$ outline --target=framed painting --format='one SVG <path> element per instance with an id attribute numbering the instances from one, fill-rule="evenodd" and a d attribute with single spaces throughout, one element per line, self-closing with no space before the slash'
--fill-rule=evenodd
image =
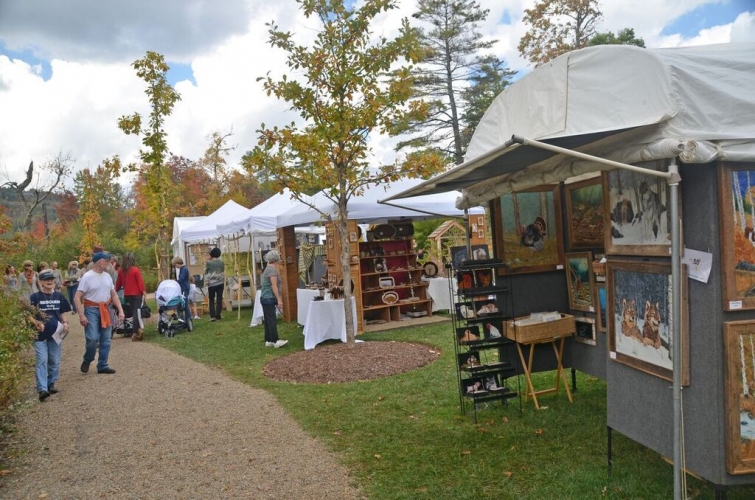
<path id="1" fill-rule="evenodd" d="M 595 298 L 597 303 L 596 312 L 597 328 L 599 332 L 606 333 L 607 319 L 607 291 L 605 283 L 596 283 L 596 287 Z"/>
<path id="2" fill-rule="evenodd" d="M 487 244 L 481 244 L 477 245 L 471 245 L 472 253 L 472 260 L 483 260 L 489 258 L 488 248 Z"/>
<path id="3" fill-rule="evenodd" d="M 755 221 L 755 202 L 752 191 L 755 184 L 755 165 L 740 165 L 736 166 L 719 164 L 720 227 L 723 304 L 724 310 L 755 309 L 755 233 L 753 229 Z"/>
<path id="4" fill-rule="evenodd" d="M 616 361 L 661 378 L 672 380 L 674 360 L 672 356 L 673 344 L 678 338 L 682 343 L 682 384 L 689 385 L 688 305 L 686 281 L 686 266 L 683 266 L 683 275 L 681 295 L 681 325 L 673 325 L 671 318 L 672 312 L 672 284 L 670 264 L 632 261 L 609 261 L 607 267 L 608 306 L 607 310 L 609 357 Z"/>
<path id="5" fill-rule="evenodd" d="M 594 276 L 592 270 L 592 257 L 591 252 L 570 253 L 565 254 L 567 284 L 570 309 L 579 311 L 594 312 L 594 291 L 595 287 Z"/>
<path id="6" fill-rule="evenodd" d="M 729 474 L 742 474 L 755 472 L 755 331 L 755 320 L 724 322 L 725 372 L 725 379 L 726 461 Z"/>
<path id="7" fill-rule="evenodd" d="M 451 247 L 450 246 L 451 260 L 454 269 L 458 269 L 462 266 L 462 262 L 469 259 L 469 254 L 468 250 L 466 246 L 455 246 Z"/>
<path id="8" fill-rule="evenodd" d="M 500 270 L 511 274 L 542 272 L 560 269 L 563 264 L 563 254 L 561 204 L 558 186 L 549 185 L 520 192 L 506 194 L 493 202 L 493 219 L 495 223 L 495 255 L 509 266 Z"/>
<path id="9" fill-rule="evenodd" d="M 667 185 L 665 179 L 632 171 L 617 169 L 603 173 L 605 250 L 607 254 L 654 256 L 669 256 L 671 248 L 669 199 Z M 665 160 L 641 163 L 637 166 L 655 170 L 665 170 Z"/>
<path id="10" fill-rule="evenodd" d="M 575 317 L 575 341 L 593 346 L 597 346 L 596 324 L 596 320 L 592 318 L 582 317 Z"/>
<path id="11" fill-rule="evenodd" d="M 604 243 L 603 188 L 602 177 L 598 176 L 584 181 L 565 185 L 565 191 L 569 244 L 569 249 L 586 248 L 602 248 Z"/>

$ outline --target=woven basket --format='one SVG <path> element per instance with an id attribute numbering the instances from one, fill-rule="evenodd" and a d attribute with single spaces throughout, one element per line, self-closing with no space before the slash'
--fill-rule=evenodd
<path id="1" fill-rule="evenodd" d="M 561 313 L 561 319 L 557 320 L 526 325 L 516 325 L 511 320 L 506 322 L 504 330 L 504 336 L 519 343 L 531 343 L 541 341 L 545 341 L 573 334 L 575 331 L 575 321 L 573 316 Z M 526 319 L 526 317 L 516 318 L 518 320 Z"/>

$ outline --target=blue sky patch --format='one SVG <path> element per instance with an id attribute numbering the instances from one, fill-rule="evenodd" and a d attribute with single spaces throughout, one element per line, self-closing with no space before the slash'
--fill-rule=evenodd
<path id="1" fill-rule="evenodd" d="M 194 78 L 193 72 L 190 65 L 172 62 L 167 62 L 170 68 L 167 74 L 167 78 L 170 85 L 173 86 L 180 81 L 189 80 L 195 87 L 197 84 Z"/>
<path id="2" fill-rule="evenodd" d="M 0 41 L 0 54 L 7 56 L 11 60 L 16 59 L 20 59 L 36 69 L 36 73 L 45 81 L 47 81 L 52 77 L 52 72 L 50 62 L 45 60 L 40 59 L 34 55 L 32 51 L 28 50 L 26 51 L 18 52 L 7 49 L 5 45 Z"/>
<path id="3" fill-rule="evenodd" d="M 686 38 L 691 38 L 697 36 L 702 29 L 723 25 L 731 23 L 737 18 L 740 13 L 753 9 L 752 0 L 724 0 L 716 3 L 707 3 L 681 16 L 665 26 L 661 33 L 663 35 L 670 35 L 678 33 L 682 35 Z"/>

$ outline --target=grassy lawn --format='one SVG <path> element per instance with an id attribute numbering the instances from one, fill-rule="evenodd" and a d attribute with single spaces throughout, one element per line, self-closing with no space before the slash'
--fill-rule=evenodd
<path id="1" fill-rule="evenodd" d="M 146 339 L 207 365 L 222 369 L 235 379 L 273 393 L 303 428 L 335 450 L 371 499 L 436 498 L 470 499 L 491 498 L 547 499 L 616 498 L 668 499 L 673 497 L 672 467 L 657 454 L 615 432 L 613 438 L 614 468 L 609 478 L 606 463 L 606 387 L 603 381 L 578 373 L 578 390 L 571 405 L 563 393 L 541 397 L 541 404 L 548 408 L 537 412 L 529 401 L 520 413 L 518 400 L 479 411 L 476 425 L 471 412 L 460 414 L 451 324 L 401 329 L 360 336 L 363 340 L 423 342 L 444 352 L 438 361 L 421 369 L 385 379 L 341 384 L 297 384 L 271 381 L 261 374 L 266 361 L 303 349 L 303 336 L 297 324 L 279 324 L 280 335 L 291 342 L 283 349 L 264 348 L 262 327 L 249 328 L 251 309 L 245 309 L 237 322 L 235 313 L 226 312 L 223 321 L 215 323 L 199 320 L 193 333 L 181 333 L 170 339 L 158 336 L 154 324 L 147 327 Z M 689 498 L 714 498 L 713 489 L 705 483 L 688 476 Z M 730 488 L 729 499 L 754 498 L 755 488 Z M 547 375 L 541 386 L 552 384 L 553 373 L 536 375 L 536 381 Z"/>

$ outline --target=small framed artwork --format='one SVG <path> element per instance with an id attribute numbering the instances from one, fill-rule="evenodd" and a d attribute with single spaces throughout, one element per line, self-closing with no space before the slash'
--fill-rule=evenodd
<path id="1" fill-rule="evenodd" d="M 597 327 L 598 331 L 602 333 L 606 333 L 607 319 L 606 313 L 607 311 L 607 292 L 605 283 L 596 283 L 596 291 L 595 296 L 597 303 L 596 313 Z"/>
<path id="2" fill-rule="evenodd" d="M 480 352 L 472 350 L 467 352 L 458 354 L 458 361 L 459 367 L 463 370 L 473 370 L 477 368 L 481 367 Z"/>
<path id="3" fill-rule="evenodd" d="M 472 223 L 471 228 L 472 233 L 476 233 L 478 231 L 478 227 L 477 224 Z"/>
<path id="4" fill-rule="evenodd" d="M 493 340 L 502 338 L 503 330 L 503 325 L 501 320 L 492 320 L 484 323 L 482 325 L 483 334 L 485 339 Z"/>
<path id="5" fill-rule="evenodd" d="M 591 252 L 581 252 L 579 253 L 569 253 L 565 254 L 568 293 L 570 309 L 579 311 L 594 312 L 594 276 L 592 272 L 592 259 Z"/>
<path id="6" fill-rule="evenodd" d="M 483 260 L 489 258 L 489 253 L 487 244 L 482 244 L 478 245 L 471 245 L 472 253 L 472 260 Z"/>
<path id="7" fill-rule="evenodd" d="M 477 219 L 477 223 L 478 227 L 480 227 L 484 226 L 484 216 L 478 216 Z"/>
<path id="8" fill-rule="evenodd" d="M 565 185 L 565 195 L 569 241 L 569 249 L 584 248 L 600 248 L 604 246 L 603 187 L 601 176 L 579 182 Z"/>
<path id="9" fill-rule="evenodd" d="M 461 302 L 455 304 L 456 317 L 460 319 L 473 319 L 476 317 L 474 307 L 471 302 Z"/>
<path id="10" fill-rule="evenodd" d="M 597 346 L 596 323 L 595 319 L 584 317 L 575 317 L 575 341 L 593 346 Z"/>
<path id="11" fill-rule="evenodd" d="M 450 248 L 452 266 L 456 269 L 460 268 L 464 260 L 469 260 L 469 254 L 466 246 L 454 246 Z"/>
<path id="12" fill-rule="evenodd" d="M 487 392 L 484 387 L 484 381 L 482 377 L 471 377 L 473 378 L 462 379 L 461 381 L 462 391 L 464 395 L 471 396 L 486 394 Z"/>
<path id="13" fill-rule="evenodd" d="M 502 271 L 514 274 L 542 272 L 560 269 L 563 264 L 563 251 L 560 189 L 558 185 L 548 185 L 520 192 L 507 194 L 497 199 L 493 204 L 492 218 L 498 227 L 492 232 L 495 236 L 495 255 L 509 266 Z"/>
<path id="14" fill-rule="evenodd" d="M 607 268 L 608 310 L 607 308 L 609 356 L 616 361 L 667 380 L 672 380 L 674 363 L 681 363 L 681 376 L 683 385 L 689 385 L 688 305 L 686 279 L 686 265 L 683 269 L 681 297 L 681 325 L 673 325 L 671 320 L 672 310 L 672 288 L 671 265 L 666 263 L 629 261 L 608 261 Z M 674 362 L 672 354 L 674 341 L 682 342 L 682 359 Z"/>
<path id="15" fill-rule="evenodd" d="M 724 322 L 725 372 L 724 382 L 725 386 L 726 454 L 727 471 L 731 474 L 747 474 L 755 472 L 755 411 L 755 400 L 751 394 L 755 394 L 755 337 L 755 320 Z"/>
<path id="16" fill-rule="evenodd" d="M 755 238 L 752 191 L 755 183 L 755 167 L 751 163 L 749 168 L 744 164 L 736 166 L 729 164 L 719 164 L 719 190 L 721 257 L 723 297 L 723 308 L 728 311 L 737 310 L 755 309 Z"/>
<path id="17" fill-rule="evenodd" d="M 470 289 L 474 287 L 474 275 L 472 271 L 462 271 L 457 273 L 457 283 L 458 289 Z"/>
<path id="18" fill-rule="evenodd" d="M 478 325 L 470 325 L 463 327 L 458 327 L 456 330 L 458 340 L 460 344 L 467 344 L 481 340 L 480 339 L 480 333 Z"/>
<path id="19" fill-rule="evenodd" d="M 485 237 L 484 231 L 479 229 L 477 233 L 478 239 L 484 239 Z"/>
<path id="20" fill-rule="evenodd" d="M 485 390 L 491 392 L 497 391 L 500 388 L 496 374 L 492 374 L 490 375 L 486 375 L 483 379 L 483 385 Z"/>
<path id="21" fill-rule="evenodd" d="M 605 249 L 607 254 L 654 256 L 669 256 L 671 245 L 669 200 L 668 187 L 664 178 L 621 169 L 616 169 L 603 173 L 604 211 L 605 216 L 604 223 Z M 654 170 L 665 171 L 665 160 L 639 163 L 638 166 Z"/>
<path id="22" fill-rule="evenodd" d="M 487 287 L 492 286 L 493 282 L 493 274 L 492 269 L 481 269 L 475 271 L 475 282 L 477 287 Z"/>
<path id="23" fill-rule="evenodd" d="M 499 315 L 499 310 L 497 306 L 496 301 L 491 299 L 492 300 L 479 300 L 474 302 L 475 317 L 482 318 L 495 316 Z"/>
<path id="24" fill-rule="evenodd" d="M 349 241 L 352 242 L 356 242 L 358 241 L 358 237 L 357 232 L 355 232 L 353 231 L 349 233 Z"/>

